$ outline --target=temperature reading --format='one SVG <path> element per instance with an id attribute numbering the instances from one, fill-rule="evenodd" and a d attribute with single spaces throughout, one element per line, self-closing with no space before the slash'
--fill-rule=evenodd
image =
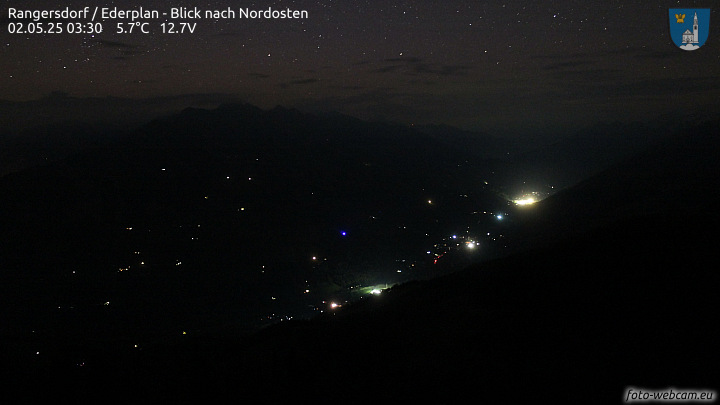
<path id="1" fill-rule="evenodd" d="M 117 33 L 120 34 L 138 32 L 142 32 L 143 34 L 147 34 L 150 32 L 148 27 L 150 23 L 134 22 L 129 23 L 117 23 Z"/>

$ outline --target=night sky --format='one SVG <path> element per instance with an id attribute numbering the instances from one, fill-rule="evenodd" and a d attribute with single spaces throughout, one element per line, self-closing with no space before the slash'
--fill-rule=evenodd
<path id="1" fill-rule="evenodd" d="M 701 49 L 691 52 L 681 51 L 670 40 L 667 8 L 712 8 L 710 1 L 608 1 L 566 0 L 537 2 L 521 1 L 332 1 L 205 1 L 163 2 L 151 0 L 65 2 L 4 0 L 0 16 L 3 26 L 0 59 L 0 99 L 12 101 L 36 100 L 58 90 L 75 97 L 118 97 L 139 99 L 190 94 L 226 94 L 267 109 L 278 104 L 311 112 L 338 111 L 365 119 L 394 121 L 406 124 L 445 123 L 463 128 L 496 132 L 585 127 L 603 121 L 650 121 L 663 117 L 705 117 L 717 115 L 716 101 L 720 96 L 720 40 L 717 10 L 712 10 L 709 39 Z M 95 7 L 142 8 L 168 11 L 173 5 L 206 9 L 240 8 L 308 10 L 308 20 L 173 20 L 198 23 L 194 33 L 162 34 L 159 25 L 165 18 L 151 22 L 153 34 L 115 34 L 117 21 L 105 21 L 103 34 L 8 34 L 8 6 L 27 10 Z"/>

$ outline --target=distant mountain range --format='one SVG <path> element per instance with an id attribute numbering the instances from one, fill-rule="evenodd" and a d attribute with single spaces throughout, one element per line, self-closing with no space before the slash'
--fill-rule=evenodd
<path id="1" fill-rule="evenodd" d="M 117 98 L 79 98 L 56 92 L 41 100 L 22 102 L 0 101 L 0 176 L 35 166 L 57 161 L 89 149 L 107 146 L 126 137 L 154 120 L 175 117 L 185 107 L 214 109 L 226 103 L 218 110 L 228 112 L 227 106 L 240 105 L 233 96 L 218 94 L 205 94 L 137 100 Z M 640 151 L 677 130 L 678 124 L 668 120 L 661 123 L 643 124 L 600 124 L 569 134 L 518 134 L 512 137 L 502 137 L 459 129 L 444 125 L 414 126 L 403 130 L 414 130 L 421 134 L 420 140 L 429 136 L 441 145 L 454 150 L 461 150 L 476 161 L 493 162 L 493 166 L 503 177 L 501 181 L 521 190 L 525 184 L 532 183 L 532 187 L 543 187 L 551 183 L 560 188 L 573 184 L 633 153 Z M 329 124 L 341 120 L 346 120 L 345 124 L 362 121 L 337 113 L 300 114 L 317 122 L 324 121 Z M 376 122 L 374 125 L 399 128 L 403 126 Z M 263 111 L 253 106 L 256 113 Z"/>

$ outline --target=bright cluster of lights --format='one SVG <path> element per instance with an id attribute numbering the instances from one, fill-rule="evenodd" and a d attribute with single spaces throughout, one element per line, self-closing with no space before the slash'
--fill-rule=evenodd
<path id="1" fill-rule="evenodd" d="M 530 197 L 522 199 L 514 200 L 514 203 L 518 205 L 528 205 L 533 204 L 537 201 L 534 198 Z"/>

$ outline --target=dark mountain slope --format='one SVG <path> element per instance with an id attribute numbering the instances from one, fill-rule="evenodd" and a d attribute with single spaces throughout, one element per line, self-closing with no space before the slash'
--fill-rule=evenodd
<path id="1" fill-rule="evenodd" d="M 620 227 L 628 219 L 644 215 L 674 216 L 678 218 L 707 215 L 709 220 L 713 219 L 720 194 L 718 187 L 720 180 L 720 143 L 717 138 L 720 133 L 720 122 L 716 121 L 678 131 L 664 142 L 651 147 L 648 151 L 634 156 L 567 190 L 563 190 L 537 204 L 524 208 L 519 206 L 516 211 L 518 222 L 518 239 L 521 245 L 533 246 L 541 242 L 585 233 L 594 227 L 616 224 Z"/>
<path id="2" fill-rule="evenodd" d="M 691 131 L 534 207 L 526 213 L 528 235 L 545 238 L 546 248 L 530 251 L 436 280 L 397 287 L 373 302 L 364 302 L 320 321 L 268 330 L 217 369 L 221 375 L 237 373 L 252 384 L 290 397 L 306 389 L 342 396 L 357 389 L 383 392 L 382 399 L 413 399 L 423 403 L 454 403 L 463 398 L 539 403 L 607 403 L 621 400 L 626 386 L 661 389 L 672 386 L 718 389 L 715 369 L 720 353 L 713 343 L 719 335 L 715 321 L 720 313 L 720 276 L 715 267 L 720 196 L 715 190 L 719 176 L 717 122 Z"/>
<path id="3" fill-rule="evenodd" d="M 687 230 L 687 222 L 654 226 L 651 218 L 623 227 L 624 238 L 608 238 L 618 230 L 612 228 L 591 237 L 468 270 L 446 278 L 399 287 L 370 304 L 365 303 L 329 320 L 268 330 L 217 369 L 213 376 L 241 375 L 240 381 L 291 397 L 304 390 L 331 393 L 339 397 L 362 386 L 361 391 L 381 392 L 382 399 L 400 400 L 408 397 L 423 403 L 454 403 L 468 396 L 495 401 L 510 396 L 518 403 L 575 403 L 580 395 L 583 403 L 605 403 L 618 401 L 627 385 L 657 389 L 669 386 L 717 388 L 713 370 L 718 359 L 716 325 L 720 301 L 716 293 L 720 279 L 707 263 L 714 244 L 703 235 L 677 244 L 670 237 L 676 230 Z"/>
<path id="4" fill-rule="evenodd" d="M 352 403 L 377 402 L 456 403 L 470 400 L 491 403 L 613 403 L 623 401 L 626 386 L 660 390 L 668 387 L 717 389 L 718 337 L 716 320 L 720 318 L 720 277 L 714 264 L 720 218 L 715 209 L 720 199 L 709 182 L 717 178 L 715 124 L 693 138 L 682 138 L 610 171 L 535 207 L 540 214 L 534 235 L 549 235 L 548 245 L 434 280 L 406 284 L 311 321 L 283 323 L 242 339 L 230 332 L 207 334 L 163 342 L 100 361 L 87 371 L 78 369 L 59 378 L 51 371 L 42 382 L 61 388 L 50 392 L 80 393 L 94 399 L 121 398 L 152 402 L 192 398 L 248 400 L 270 403 Z M 569 223 L 577 224 L 577 232 L 563 233 Z M 631 198 L 624 198 L 630 190 L 643 190 Z M 598 193 L 615 184 L 614 192 Z"/>
<path id="5" fill-rule="evenodd" d="M 73 371 L 64 379 L 51 372 L 46 382 L 52 385 L 62 382 L 60 393 L 79 389 L 91 398 L 123 398 L 158 401 L 187 398 L 252 400 L 263 402 L 344 403 L 413 401 L 419 403 L 456 403 L 470 396 L 475 400 L 494 402 L 511 398 L 514 403 L 578 403 L 609 403 L 620 401 L 627 386 L 655 389 L 669 387 L 718 389 L 715 368 L 720 358 L 716 343 L 720 300 L 717 295 L 720 279 L 713 266 L 715 241 L 707 227 L 717 227 L 720 223 L 693 215 L 680 218 L 648 217 L 624 224 L 620 238 L 614 227 L 548 249 L 534 251 L 470 269 L 441 279 L 398 286 L 371 301 L 364 301 L 313 321 L 282 324 L 245 339 L 215 334 L 159 343 L 122 359 L 111 357 L 107 363 L 94 364 L 88 371 Z M 688 232 L 692 237 L 673 239 L 678 232 Z"/>
<path id="6" fill-rule="evenodd" d="M 630 157 L 643 152 L 663 141 L 678 130 L 675 126 L 664 123 L 649 124 L 633 123 L 628 124 L 612 123 L 600 123 L 563 137 L 550 144 L 543 144 L 518 153 L 509 153 L 507 165 L 512 176 L 505 180 L 516 190 L 540 189 L 551 183 L 556 189 L 572 186 Z M 544 139 L 538 134 L 537 138 Z M 554 135 L 547 135 L 548 139 Z"/>

